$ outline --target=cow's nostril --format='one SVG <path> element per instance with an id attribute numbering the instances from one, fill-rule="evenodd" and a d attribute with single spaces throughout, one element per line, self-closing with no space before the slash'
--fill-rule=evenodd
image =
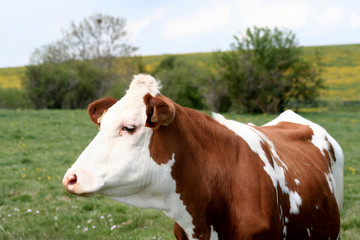
<path id="1" fill-rule="evenodd" d="M 68 185 L 73 185 L 77 183 L 77 178 L 76 174 L 73 174 L 72 176 L 68 178 Z"/>

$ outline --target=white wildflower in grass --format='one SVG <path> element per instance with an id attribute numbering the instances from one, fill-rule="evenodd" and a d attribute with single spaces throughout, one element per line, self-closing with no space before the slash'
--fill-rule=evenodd
<path id="1" fill-rule="evenodd" d="M 110 214 L 107 216 L 109 218 L 113 216 Z"/>
<path id="2" fill-rule="evenodd" d="M 110 230 L 112 231 L 113 230 L 116 228 L 116 225 L 112 225 L 114 226 L 111 226 Z"/>
<path id="3" fill-rule="evenodd" d="M 97 227 L 94 225 L 91 227 L 94 229 Z"/>
<path id="4" fill-rule="evenodd" d="M 100 219 L 104 219 L 104 216 L 101 216 Z"/>
<path id="5" fill-rule="evenodd" d="M 80 229 L 81 226 L 79 225 L 78 224 L 77 229 Z"/>
<path id="6" fill-rule="evenodd" d="M 11 217 L 11 214 L 8 214 L 8 217 Z"/>
<path id="7" fill-rule="evenodd" d="M 19 212 L 20 210 L 18 208 L 14 208 L 14 211 Z"/>
<path id="8" fill-rule="evenodd" d="M 114 220 L 112 219 L 107 220 L 110 222 L 111 222 Z"/>
<path id="9" fill-rule="evenodd" d="M 90 219 L 86 222 L 89 223 L 90 223 L 94 220 Z"/>
<path id="10" fill-rule="evenodd" d="M 85 227 L 83 230 L 83 232 L 85 232 L 89 230 L 88 227 Z"/>
<path id="11" fill-rule="evenodd" d="M 38 210 L 34 213 L 39 214 L 41 212 Z"/>
<path id="12" fill-rule="evenodd" d="M 56 216 L 53 217 L 55 218 L 53 219 L 58 220 L 58 217 Z"/>
<path id="13" fill-rule="evenodd" d="M 25 212 L 30 213 L 32 212 L 32 209 L 26 209 L 28 210 Z"/>

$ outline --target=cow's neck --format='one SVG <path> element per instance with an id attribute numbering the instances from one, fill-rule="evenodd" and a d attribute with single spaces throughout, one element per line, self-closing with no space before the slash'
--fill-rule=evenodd
<path id="1" fill-rule="evenodd" d="M 217 217 L 223 218 L 227 213 L 227 205 L 219 206 L 218 202 L 226 202 L 226 200 L 213 198 L 217 191 L 222 191 L 223 187 L 218 185 L 223 181 L 216 178 L 227 178 L 223 175 L 218 175 L 219 172 L 229 174 L 220 170 L 224 167 L 218 160 L 219 156 L 230 161 L 232 158 L 225 155 L 230 153 L 226 149 L 226 147 L 232 147 L 230 142 L 234 142 L 235 135 L 225 127 L 219 124 L 211 118 L 204 114 L 176 105 L 176 116 L 173 122 L 168 126 L 161 127 L 154 131 L 150 144 L 150 152 L 153 159 L 159 164 L 165 164 L 175 155 L 175 161 L 172 167 L 171 175 L 176 183 L 176 192 L 170 197 L 175 201 L 169 201 L 174 205 L 169 207 L 167 214 L 181 225 L 190 237 L 193 232 L 196 237 L 200 238 L 200 233 L 205 239 L 210 237 L 212 228 L 207 219 L 213 219 Z M 208 210 L 215 207 L 219 212 Z M 223 145 L 225 143 L 230 143 L 229 145 Z M 189 212 L 191 216 L 189 223 Z M 210 212 L 215 215 L 210 216 Z M 221 142 L 222 146 L 217 145 Z M 190 231 L 192 227 L 194 232 Z"/>

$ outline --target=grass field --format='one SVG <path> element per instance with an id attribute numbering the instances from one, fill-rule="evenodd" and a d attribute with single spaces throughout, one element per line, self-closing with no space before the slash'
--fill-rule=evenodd
<path id="1" fill-rule="evenodd" d="M 0 239 L 170 239 L 174 239 L 172 231 L 173 221 L 164 216 L 161 212 L 154 210 L 147 210 L 130 207 L 101 196 L 93 198 L 81 198 L 71 196 L 65 192 L 61 184 L 62 176 L 98 131 L 96 126 L 91 123 L 85 111 L 55 110 L 0 110 L 0 180 L 1 184 L 0 193 Z M 345 169 L 345 195 L 344 208 L 341 216 L 342 222 L 341 226 L 343 239 L 347 240 L 360 239 L 360 151 L 359 147 L 360 117 L 360 112 L 319 112 L 317 113 L 306 113 L 302 115 L 324 126 L 340 144 L 343 148 L 346 160 Z M 262 124 L 275 117 L 271 115 L 243 115 L 227 114 L 228 117 L 244 122 L 252 122 L 256 124 Z"/>
<path id="2" fill-rule="evenodd" d="M 321 92 L 320 100 L 330 101 L 360 101 L 360 44 L 356 45 L 341 45 L 331 46 L 309 47 L 304 47 L 304 57 L 312 61 L 315 59 L 315 55 L 318 54 L 321 58 L 321 62 L 323 66 L 323 72 L 321 76 L 325 81 L 327 88 Z M 21 87 L 21 77 L 24 75 L 25 67 L 19 67 L 17 68 L 4 68 L 0 69 L 0 88 L 16 88 Z M 177 56 L 186 60 L 190 60 L 195 64 L 206 65 L 210 63 L 212 59 L 212 53 L 194 53 L 190 54 L 182 54 Z M 142 59 L 146 71 L 150 72 L 154 71 L 161 61 L 170 55 L 160 55 L 156 56 L 143 56 Z M 121 62 L 119 59 L 118 64 L 118 68 L 121 73 Z"/>

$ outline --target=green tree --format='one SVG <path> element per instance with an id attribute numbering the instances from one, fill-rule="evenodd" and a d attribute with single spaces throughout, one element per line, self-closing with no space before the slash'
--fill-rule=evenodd
<path id="1" fill-rule="evenodd" d="M 243 111 L 253 113 L 257 112 L 276 113 L 283 111 L 285 107 L 291 100 L 298 101 L 314 101 L 319 93 L 319 89 L 323 87 L 323 81 L 319 76 L 319 69 L 316 65 L 306 61 L 302 56 L 302 48 L 298 46 L 295 34 L 290 31 L 282 31 L 276 28 L 272 30 L 268 28 L 259 28 L 255 27 L 252 29 L 248 28 L 245 35 L 241 37 L 234 36 L 236 42 L 231 44 L 231 51 L 225 52 L 217 52 L 215 56 L 216 61 L 220 69 L 220 76 L 226 83 L 228 92 L 234 109 L 238 111 Z"/>

